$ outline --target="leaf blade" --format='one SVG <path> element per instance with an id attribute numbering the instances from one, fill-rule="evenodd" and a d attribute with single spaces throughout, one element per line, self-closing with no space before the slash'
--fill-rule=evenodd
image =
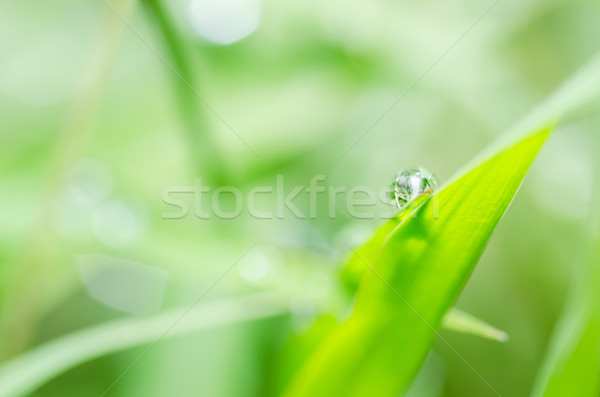
<path id="1" fill-rule="evenodd" d="M 442 321 L 442 328 L 455 332 L 468 334 L 478 336 L 486 339 L 495 340 L 500 342 L 504 342 L 508 341 L 509 337 L 507 333 L 494 327 L 480 319 L 475 317 L 456 308 L 452 308 L 444 317 Z"/>
<path id="2" fill-rule="evenodd" d="M 546 356 L 540 368 L 532 393 L 532 397 L 559 397 L 567 395 L 586 397 L 597 396 L 600 392 L 600 290 L 597 286 L 600 282 L 600 161 L 596 161 L 595 199 L 588 225 L 586 248 L 583 263 L 580 264 L 578 277 L 572 284 L 568 301 L 553 333 Z M 600 141 L 596 136 L 597 147 Z"/>
<path id="3" fill-rule="evenodd" d="M 282 301 L 280 294 L 266 293 L 258 293 L 253 295 L 206 303 L 195 308 L 194 312 L 166 335 L 165 330 L 184 315 L 187 308 L 175 309 L 143 318 L 136 317 L 116 320 L 74 332 L 41 345 L 5 363 L 0 366 L 0 397 L 16 397 L 26 395 L 53 378 L 66 371 L 90 360 L 140 345 L 149 344 L 158 339 L 167 338 L 238 323 L 277 316 L 287 312 L 287 306 Z"/>
<path id="4" fill-rule="evenodd" d="M 532 161 L 549 134 L 551 128 L 547 127 L 529 136 L 466 173 L 438 193 L 416 210 L 417 216 L 406 219 L 391 234 L 372 264 L 363 259 L 369 270 L 361 282 L 353 314 L 326 338 L 320 348 L 307 362 L 293 381 L 286 397 L 335 395 L 362 396 L 372 395 L 375 387 L 378 396 L 395 396 L 407 390 L 434 340 L 443 317 L 458 296 L 493 231 L 512 201 Z M 439 209 L 439 220 L 433 217 Z M 395 341 L 391 345 L 384 341 Z"/>

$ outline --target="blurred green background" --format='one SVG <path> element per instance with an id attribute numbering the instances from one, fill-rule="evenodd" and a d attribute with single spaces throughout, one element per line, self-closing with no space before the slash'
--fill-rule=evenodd
<path id="1" fill-rule="evenodd" d="M 262 291 L 281 291 L 285 297 L 280 315 L 161 340 L 106 394 L 113 396 L 260 396 L 269 394 L 287 341 L 304 335 L 316 317 L 337 307 L 337 272 L 349 254 L 345 242 L 360 243 L 381 223 L 381 219 L 356 219 L 343 209 L 343 194 L 333 218 L 326 195 L 318 196 L 315 219 L 297 219 L 286 209 L 283 219 L 255 219 L 245 211 L 234 219 L 165 218 L 174 209 L 162 200 L 165 190 L 193 186 L 199 178 L 210 187 L 233 186 L 245 194 L 258 186 L 276 186 L 278 176 L 284 178 L 286 195 L 295 186 L 308 186 L 315 175 L 325 175 L 325 186 L 365 186 L 380 192 L 399 169 L 416 164 L 428 168 L 443 182 L 544 99 L 598 50 L 600 4 L 592 0 L 409 2 L 383 0 L 279 2 L 268 0 L 82 1 L 52 0 L 35 3 L 1 1 L 0 16 L 0 359 L 6 360 L 56 337 L 119 318 L 156 315 L 164 310 L 241 296 Z M 477 267 L 457 306 L 510 333 L 510 341 L 502 343 L 441 331 L 445 339 L 503 396 L 528 396 L 579 261 L 594 179 L 594 135 L 599 121 L 589 117 L 561 126 L 546 145 Z M 100 395 L 146 350 L 143 345 L 99 358 L 66 372 L 33 392 L 34 397 Z M 495 393 L 445 344 L 435 346 L 420 376 L 415 396 L 491 396 Z M 301 193 L 294 202 L 308 214 L 310 196 Z M 257 202 L 258 209 L 275 211 L 272 196 Z M 233 204 L 223 194 L 222 208 L 231 210 Z M 192 195 L 179 195 L 192 210 Z"/>

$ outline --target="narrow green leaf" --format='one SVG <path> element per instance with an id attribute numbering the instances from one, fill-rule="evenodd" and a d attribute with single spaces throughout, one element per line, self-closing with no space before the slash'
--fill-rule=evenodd
<path id="1" fill-rule="evenodd" d="M 375 257 L 384 244 L 388 237 L 404 220 L 413 215 L 416 210 L 429 198 L 429 195 L 422 195 L 411 202 L 408 207 L 398 212 L 396 216 L 381 226 L 371 238 L 355 252 L 353 251 L 351 256 L 341 273 L 341 279 L 350 298 L 354 297 L 357 291 L 361 279 L 368 270 L 363 261 L 370 263 Z M 508 340 L 508 335 L 503 331 L 497 329 L 483 321 L 469 314 L 452 307 L 444 317 L 442 323 L 442 327 L 447 330 L 477 336 L 488 339 L 504 342 Z"/>
<path id="2" fill-rule="evenodd" d="M 487 323 L 475 317 L 456 308 L 452 308 L 444 317 L 442 323 L 443 328 L 451 331 L 479 336 L 483 338 L 504 342 L 508 341 L 509 337 L 507 333 L 494 327 Z"/>
<path id="3" fill-rule="evenodd" d="M 369 262 L 356 253 L 368 270 L 360 284 L 353 313 L 328 336 L 301 369 L 292 382 L 285 396 L 386 396 L 395 397 L 407 390 L 432 345 L 443 317 L 455 301 L 484 249 L 487 242 L 515 195 L 530 165 L 549 133 L 549 128 L 544 128 L 502 151 L 458 178 L 415 210 L 415 216 L 409 216 L 389 234 L 384 245 L 373 260 Z"/>
<path id="4" fill-rule="evenodd" d="M 600 319 L 597 312 L 592 315 L 587 309 L 582 312 L 576 310 L 566 314 L 555 335 L 548 354 L 535 385 L 532 396 L 557 397 L 571 396 L 586 397 L 595 397 L 599 395 L 600 389 L 599 381 L 600 361 Z"/>
<path id="5" fill-rule="evenodd" d="M 374 234 L 368 241 L 355 251 L 351 251 L 351 255 L 341 272 L 341 280 L 350 299 L 353 299 L 357 293 L 359 284 L 367 270 L 364 264 L 365 260 L 370 262 L 375 258 L 390 235 L 397 227 L 410 217 L 415 215 L 415 211 L 429 199 L 431 194 L 427 193 L 417 197 L 405 208 L 401 210 L 392 218 L 378 228 Z"/>
<path id="6" fill-rule="evenodd" d="M 571 288 L 571 295 L 551 340 L 547 355 L 542 365 L 532 393 L 532 397 L 560 397 L 564 396 L 595 397 L 600 394 L 600 239 L 600 161 L 597 161 L 597 169 L 595 207 L 589 221 L 588 239 L 584 265 L 580 267 L 579 277 L 573 284 Z"/>
<path id="7" fill-rule="evenodd" d="M 278 294 L 260 294 L 204 304 L 195 308 L 188 314 L 186 309 L 178 309 L 145 318 L 129 318 L 99 325 L 61 337 L 39 346 L 7 362 L 0 367 L 0 397 L 16 397 L 28 394 L 49 380 L 76 366 L 96 358 L 137 346 L 151 343 L 159 338 L 168 338 L 189 333 L 228 325 L 241 322 L 276 316 L 287 311 L 287 306 Z M 164 332 L 176 323 L 169 333 Z"/>

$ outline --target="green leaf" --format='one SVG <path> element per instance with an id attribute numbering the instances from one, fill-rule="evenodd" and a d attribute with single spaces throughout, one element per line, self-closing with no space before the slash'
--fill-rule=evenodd
<path id="1" fill-rule="evenodd" d="M 559 397 L 567 396 L 590 397 L 598 397 L 600 390 L 599 380 L 600 362 L 600 319 L 597 312 L 592 315 L 588 310 L 581 311 L 577 310 L 567 310 L 555 335 L 546 359 L 536 382 L 532 396 Z"/>
<path id="2" fill-rule="evenodd" d="M 405 208 L 397 213 L 395 217 L 391 219 L 379 228 L 371 239 L 353 253 L 341 273 L 341 279 L 346 291 L 351 299 L 357 292 L 360 281 L 367 271 L 363 261 L 370 262 L 375 258 L 377 254 L 384 244 L 389 234 L 405 220 L 414 214 L 415 210 L 423 204 L 430 196 L 426 194 L 418 197 Z M 484 338 L 504 342 L 508 340 L 508 335 L 503 331 L 497 329 L 483 321 L 469 314 L 452 307 L 445 316 L 442 322 L 442 326 L 444 329 L 460 333 L 470 334 Z"/>
<path id="3" fill-rule="evenodd" d="M 442 323 L 443 328 L 451 331 L 479 336 L 483 338 L 504 342 L 508 341 L 509 337 L 507 333 L 494 327 L 487 323 L 475 317 L 456 308 L 451 308 L 444 317 Z"/>
<path id="4" fill-rule="evenodd" d="M 570 297 L 551 340 L 547 355 L 542 365 L 532 393 L 532 397 L 560 397 L 565 396 L 594 397 L 600 395 L 600 235 L 600 160 L 597 164 L 596 192 L 594 212 L 589 220 L 587 250 L 584 263 L 579 268 L 579 276 L 572 285 Z"/>
<path id="5" fill-rule="evenodd" d="M 7 362 L 0 367 L 0 397 L 14 397 L 26 395 L 49 380 L 76 366 L 96 358 L 140 345 L 149 344 L 157 340 L 246 321 L 271 317 L 287 312 L 287 306 L 279 294 L 262 293 L 254 295 L 207 303 L 196 307 L 190 312 L 189 308 L 173 310 L 145 318 L 129 318 L 99 325 L 58 338 L 37 347 Z"/>
<path id="6" fill-rule="evenodd" d="M 379 227 L 372 237 L 356 251 L 351 251 L 351 256 L 342 270 L 340 275 L 342 283 L 350 299 L 354 298 L 358 290 L 359 284 L 367 270 L 363 261 L 371 262 L 377 255 L 392 232 L 409 217 L 414 216 L 416 210 L 429 199 L 430 195 L 427 193 L 422 195 L 418 196 L 403 209 L 398 212 L 395 216 Z"/>
<path id="7" fill-rule="evenodd" d="M 543 128 L 512 145 L 467 172 L 427 200 L 388 234 L 382 247 L 371 262 L 356 252 L 357 256 L 368 270 L 361 280 L 354 309 L 350 317 L 334 329 L 296 375 L 285 396 L 386 396 L 395 397 L 407 390 L 431 347 L 444 316 L 456 300 L 486 245 L 492 233 L 513 199 L 532 161 L 549 134 L 550 128 Z"/>

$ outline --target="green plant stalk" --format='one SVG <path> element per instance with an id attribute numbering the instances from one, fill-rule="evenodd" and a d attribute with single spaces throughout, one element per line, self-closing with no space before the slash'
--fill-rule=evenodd
<path id="1" fill-rule="evenodd" d="M 167 71 L 171 80 L 181 119 L 185 140 L 188 144 L 190 161 L 193 166 L 195 177 L 200 175 L 207 184 L 216 186 L 227 185 L 229 181 L 227 165 L 221 155 L 221 151 L 212 133 L 208 122 L 207 111 L 203 109 L 209 106 L 199 94 L 199 88 L 195 64 L 189 54 L 194 52 L 186 44 L 186 40 L 178 33 L 176 27 L 169 14 L 160 0 L 147 0 L 145 3 L 151 16 L 155 21 L 164 42 L 164 46 L 168 53 L 167 59 L 162 59 L 168 66 Z"/>

